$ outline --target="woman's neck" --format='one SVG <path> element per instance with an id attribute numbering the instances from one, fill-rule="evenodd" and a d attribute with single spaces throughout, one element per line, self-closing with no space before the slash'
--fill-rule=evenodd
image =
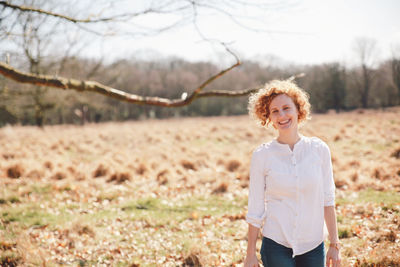
<path id="1" fill-rule="evenodd" d="M 278 138 L 277 136 L 277 141 L 282 144 L 287 144 L 290 146 L 291 150 L 293 150 L 294 144 L 298 142 L 300 138 L 300 135 L 298 131 L 293 131 L 291 132 L 283 132 L 285 133 L 280 132 Z"/>

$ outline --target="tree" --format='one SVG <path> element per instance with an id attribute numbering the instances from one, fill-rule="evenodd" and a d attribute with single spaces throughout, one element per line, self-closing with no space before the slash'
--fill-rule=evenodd
<path id="1" fill-rule="evenodd" d="M 22 49 L 25 56 L 28 61 L 29 72 L 37 75 L 47 71 L 48 67 L 52 65 L 51 63 L 46 66 L 43 61 L 42 52 L 46 50 L 46 46 L 50 43 L 48 39 L 52 34 L 52 29 L 49 29 L 47 33 L 41 34 L 40 32 L 47 21 L 47 17 L 41 18 L 34 17 L 31 13 L 22 14 L 17 22 L 22 30 L 22 38 L 16 42 Z M 44 122 L 46 112 L 54 107 L 54 104 L 44 97 L 47 91 L 46 87 L 35 86 L 26 93 L 31 97 L 32 103 L 24 106 L 26 108 L 33 108 L 34 110 L 36 125 L 42 127 Z"/>
<path id="2" fill-rule="evenodd" d="M 252 6 L 264 10 L 280 7 L 267 1 L 245 2 L 238 0 L 225 1 L 165 0 L 143 2 L 133 5 L 136 11 L 118 13 L 111 3 L 83 8 L 88 2 L 79 1 L 80 10 L 73 10 L 66 6 L 55 1 L 36 2 L 27 0 L 16 3 L 11 3 L 7 1 L 0 1 L 0 5 L 5 13 L 0 23 L 0 40 L 5 43 L 10 37 L 18 39 L 21 34 L 14 33 L 19 28 L 15 26 L 21 16 L 29 16 L 45 20 L 49 19 L 55 26 L 65 27 L 69 26 L 77 28 L 85 33 L 109 38 L 113 35 L 128 35 L 134 37 L 155 34 L 190 23 L 204 41 L 221 45 L 236 60 L 232 65 L 208 78 L 190 93 L 186 92 L 178 98 L 172 99 L 157 97 L 141 96 L 116 89 L 98 82 L 60 77 L 57 71 L 52 70 L 53 75 L 44 75 L 40 72 L 36 72 L 31 68 L 28 73 L 22 69 L 15 68 L 6 62 L 0 62 L 0 74 L 19 83 L 25 83 L 43 87 L 47 87 L 76 90 L 80 92 L 88 91 L 98 93 L 131 103 L 145 105 L 151 105 L 167 107 L 177 107 L 190 104 L 199 97 L 220 96 L 242 96 L 254 92 L 258 88 L 251 88 L 235 91 L 227 91 L 215 90 L 206 92 L 202 90 L 209 84 L 241 64 L 238 58 L 231 50 L 227 44 L 221 41 L 208 38 L 200 29 L 198 22 L 204 14 L 213 13 L 227 17 L 235 24 L 252 30 L 256 29 L 243 23 L 250 19 L 240 14 L 244 7 Z M 173 22 L 151 29 L 141 27 L 136 25 L 137 18 L 149 15 L 160 15 L 164 14 L 173 15 L 177 17 Z M 21 36 L 30 36 L 30 24 L 22 26 L 29 30 Z M 127 31 L 126 25 L 134 27 L 133 31 Z M 31 60 L 33 65 L 37 64 L 35 60 Z M 38 44 L 42 39 L 38 36 Z M 60 28 L 56 28 L 58 33 Z M 279 5 L 285 6 L 285 3 Z M 30 55 L 26 56 L 31 59 Z M 39 48 L 39 52 L 43 51 Z"/>
<path id="3" fill-rule="evenodd" d="M 355 40 L 354 47 L 356 53 L 357 53 L 360 65 L 361 78 L 358 82 L 358 86 L 360 91 L 361 97 L 361 104 L 363 108 L 368 108 L 369 94 L 371 89 L 374 76 L 374 72 L 372 68 L 375 59 L 376 47 L 376 41 L 373 39 L 362 37 L 364 38 L 359 38 Z"/>
<path id="4" fill-rule="evenodd" d="M 2 27 L 0 31 L 0 39 L 6 48 L 4 52 L 11 56 L 10 61 L 18 64 L 28 70 L 32 75 L 38 75 L 49 72 L 58 73 L 62 71 L 67 58 L 73 49 L 77 44 L 73 42 L 66 42 L 65 47 L 65 51 L 57 56 L 51 55 L 51 51 L 58 45 L 55 41 L 57 35 L 60 30 L 60 25 L 59 21 L 53 20 L 48 16 L 38 16 L 34 13 L 30 12 L 22 12 L 15 17 L 13 12 L 7 13 L 6 7 L 4 9 L 5 13 L 4 17 L 9 21 L 13 21 L 13 23 L 5 23 L 1 19 L 0 24 Z M 20 113 L 27 110 L 33 110 L 34 118 L 36 125 L 41 126 L 45 123 L 46 113 L 57 106 L 50 92 L 48 87 L 38 86 L 30 86 L 20 87 L 21 94 L 16 94 L 20 98 L 26 98 L 23 106 L 14 106 L 12 113 Z M 38 5 L 44 5 L 46 1 L 34 1 Z M 7 5 L 7 2 L 1 1 L 0 5 Z M 25 4 L 31 1 L 24 1 Z M 15 91 L 10 91 L 15 94 Z"/>
<path id="5" fill-rule="evenodd" d="M 341 67 L 339 63 L 333 63 L 326 66 L 328 67 L 327 71 L 328 79 L 327 77 L 328 84 L 326 88 L 326 93 L 328 97 L 328 108 L 332 108 L 336 110 L 337 113 L 345 107 L 344 101 L 346 96 L 345 91 L 346 93 L 345 82 L 345 70 Z"/>
<path id="6" fill-rule="evenodd" d="M 393 49 L 392 54 L 391 64 L 391 68 L 392 80 L 394 84 L 397 89 L 398 95 L 398 99 L 400 102 L 400 54 L 398 53 L 396 53 L 395 49 Z M 400 51 L 400 47 L 397 47 L 397 52 L 399 52 Z"/>

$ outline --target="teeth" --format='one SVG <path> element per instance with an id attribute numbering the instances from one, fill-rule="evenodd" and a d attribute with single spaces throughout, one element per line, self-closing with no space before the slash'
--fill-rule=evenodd
<path id="1" fill-rule="evenodd" d="M 285 124 L 289 122 L 289 120 L 285 120 L 287 121 L 280 122 L 279 124 Z"/>

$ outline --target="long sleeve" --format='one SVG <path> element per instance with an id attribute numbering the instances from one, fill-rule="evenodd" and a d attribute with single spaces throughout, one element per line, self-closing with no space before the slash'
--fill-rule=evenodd
<path id="1" fill-rule="evenodd" d="M 335 204 L 335 187 L 333 175 L 331 156 L 330 150 L 327 144 L 323 142 L 322 149 L 322 170 L 323 178 L 324 200 L 324 206 L 334 206 Z"/>
<path id="2" fill-rule="evenodd" d="M 248 208 L 248 212 L 246 216 L 246 221 L 250 224 L 261 229 L 265 215 L 265 183 L 263 158 L 262 147 L 257 149 L 253 152 L 250 167 L 250 182 L 249 187 Z"/>

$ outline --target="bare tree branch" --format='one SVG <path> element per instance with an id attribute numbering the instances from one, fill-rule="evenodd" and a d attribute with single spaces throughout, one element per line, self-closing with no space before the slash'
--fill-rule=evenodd
<path id="1" fill-rule="evenodd" d="M 215 96 L 234 97 L 244 96 L 246 95 L 257 92 L 259 90 L 264 86 L 262 85 L 258 85 L 260 86 L 257 86 L 242 90 L 231 91 L 223 90 L 211 90 L 204 92 L 199 93 L 199 97 L 210 97 Z M 292 76 L 287 79 L 287 80 L 291 81 L 295 81 L 294 80 L 305 76 L 305 73 L 300 73 Z"/>
<path id="2" fill-rule="evenodd" d="M 0 5 L 16 10 L 18 10 L 24 12 L 33 12 L 59 18 L 75 23 L 94 23 L 111 21 L 120 18 L 130 18 L 136 16 L 141 15 L 152 12 L 154 11 L 151 9 L 144 10 L 140 12 L 135 13 L 131 13 L 121 14 L 109 17 L 107 17 L 96 19 L 79 19 L 70 17 L 65 15 L 52 12 L 41 9 L 28 6 L 20 5 L 14 5 L 5 1 L 0 1 Z"/>
<path id="3" fill-rule="evenodd" d="M 225 90 L 218 90 L 202 91 L 205 87 L 234 68 L 241 64 L 238 60 L 236 63 L 228 68 L 221 71 L 217 74 L 211 77 L 201 84 L 189 97 L 182 99 L 170 99 L 157 97 L 141 96 L 124 92 L 94 81 L 82 81 L 73 79 L 69 79 L 61 77 L 53 77 L 46 75 L 36 75 L 20 71 L 13 68 L 9 65 L 3 62 L 0 62 L 0 74 L 18 82 L 64 89 L 71 89 L 79 91 L 90 91 L 105 95 L 123 101 L 135 104 L 169 107 L 178 107 L 187 105 L 194 101 L 196 98 L 205 97 L 233 97 L 244 96 L 255 92 L 262 88 L 262 85 L 242 90 L 233 91 Z M 305 77 L 304 72 L 290 77 L 287 79 L 292 81 L 298 78 Z"/>
<path id="4" fill-rule="evenodd" d="M 47 75 L 37 75 L 20 71 L 13 68 L 9 65 L 3 62 L 0 62 L 0 74 L 6 77 L 21 83 L 25 83 L 42 86 L 47 86 L 55 88 L 67 89 L 71 89 L 82 92 L 85 91 L 89 91 L 94 92 L 118 99 L 119 100 L 131 103 L 138 104 L 171 107 L 178 107 L 187 105 L 194 101 L 198 97 L 207 96 L 209 95 L 202 95 L 202 90 L 208 85 L 234 68 L 241 64 L 238 60 L 236 63 L 211 77 L 204 82 L 196 89 L 192 93 L 189 97 L 182 99 L 170 99 L 157 97 L 141 96 L 125 92 L 102 84 L 94 81 L 84 81 L 59 77 L 54 77 Z"/>

